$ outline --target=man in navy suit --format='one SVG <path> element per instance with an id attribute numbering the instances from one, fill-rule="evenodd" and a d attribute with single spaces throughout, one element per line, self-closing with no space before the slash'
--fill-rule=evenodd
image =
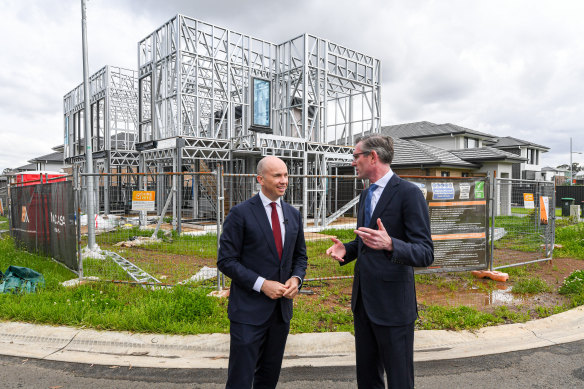
<path id="1" fill-rule="evenodd" d="M 292 300 L 298 293 L 305 275 L 307 260 L 302 220 L 299 211 L 281 200 L 288 186 L 288 176 L 286 164 L 277 157 L 269 156 L 262 159 L 257 166 L 257 179 L 262 188 L 259 194 L 231 209 L 224 222 L 217 262 L 219 270 L 232 279 L 228 308 L 228 316 L 230 320 L 230 353 L 226 388 L 266 388 L 275 388 L 278 381 L 292 314 Z"/>
<path id="2" fill-rule="evenodd" d="M 352 296 L 356 349 L 357 379 L 359 388 L 373 389 L 385 387 L 383 375 L 385 369 L 389 388 L 414 388 L 413 356 L 414 324 L 417 317 L 417 306 L 413 268 L 430 266 L 434 259 L 428 210 L 424 196 L 418 187 L 398 177 L 390 168 L 394 153 L 392 138 L 384 136 L 372 135 L 360 140 L 355 147 L 353 161 L 358 177 L 370 180 L 371 186 L 361 194 L 355 240 L 345 244 L 333 237 L 334 244 L 325 252 L 343 265 L 356 259 Z"/>

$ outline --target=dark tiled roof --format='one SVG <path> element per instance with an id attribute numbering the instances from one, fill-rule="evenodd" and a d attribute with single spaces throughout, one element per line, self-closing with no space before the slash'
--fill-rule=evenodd
<path id="1" fill-rule="evenodd" d="M 548 166 L 541 168 L 541 171 L 545 171 L 562 172 L 570 170 L 568 169 L 560 169 Z"/>
<path id="2" fill-rule="evenodd" d="M 437 124 L 425 121 L 408 123 L 390 126 L 385 126 L 381 127 L 381 134 L 392 136 L 394 138 L 410 139 L 440 136 L 455 134 L 457 135 L 468 134 L 488 139 L 496 139 L 495 136 L 449 123 L 443 124 Z"/>
<path id="3" fill-rule="evenodd" d="M 456 150 L 451 150 L 452 153 L 462 159 L 468 161 L 479 162 L 483 161 L 504 160 L 510 160 L 516 162 L 521 162 L 527 159 L 516 155 L 493 147 L 485 146 L 487 147 Z"/>
<path id="4" fill-rule="evenodd" d="M 540 145 L 530 142 L 511 137 L 507 136 L 507 137 L 499 137 L 495 143 L 491 144 L 492 147 L 502 148 L 515 147 L 519 147 L 521 146 L 528 147 L 528 146 L 541 149 L 546 151 L 550 149 L 545 146 Z"/>
<path id="5" fill-rule="evenodd" d="M 37 169 L 35 164 L 28 164 L 15 168 L 13 172 L 13 173 L 17 172 L 28 171 L 33 171 Z"/>
<path id="6" fill-rule="evenodd" d="M 426 165 L 471 168 L 479 167 L 475 164 L 463 160 L 447 150 L 432 146 L 413 140 L 406 140 L 398 138 L 394 138 L 394 145 L 395 155 L 391 166 L 400 167 Z"/>
<path id="7" fill-rule="evenodd" d="M 63 153 L 61 152 L 55 152 L 49 154 L 34 158 L 30 160 L 28 161 L 32 163 L 37 162 L 62 162 L 63 160 Z"/>

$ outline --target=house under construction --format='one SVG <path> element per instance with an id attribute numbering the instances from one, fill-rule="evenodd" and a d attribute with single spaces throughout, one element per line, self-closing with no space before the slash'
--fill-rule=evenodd
<path id="1" fill-rule="evenodd" d="M 279 44 L 259 39 L 178 14 L 138 43 L 138 72 L 106 67 L 92 76 L 90 81 L 92 137 L 95 165 L 102 171 L 139 169 L 143 173 L 220 171 L 237 174 L 254 173 L 257 162 L 266 155 L 274 155 L 286 160 L 291 175 L 303 175 L 287 194 L 287 200 L 302 210 L 305 223 L 310 217 L 320 224 L 331 211 L 327 204 L 327 180 L 322 176 L 336 173 L 336 167 L 351 164 L 354 137 L 371 132 L 380 132 L 380 61 L 370 56 L 312 35 L 304 34 Z M 172 187 L 176 197 L 172 211 L 178 220 L 204 218 L 208 210 L 201 203 L 206 196 L 211 204 L 214 196 L 207 195 L 216 184 L 193 175 L 190 180 L 185 176 L 175 176 L 170 185 L 157 183 L 156 190 Z M 65 157 L 72 161 L 83 161 L 83 90 L 82 85 L 65 96 Z M 256 190 L 255 185 L 230 185 L 226 201 L 238 202 L 249 197 Z M 159 214 L 169 190 L 156 197 Z M 104 190 L 112 183 L 104 183 L 103 205 L 111 197 Z"/>
<path id="2" fill-rule="evenodd" d="M 113 66 L 105 66 L 89 78 L 90 112 L 90 135 L 91 133 L 94 166 L 93 171 L 101 173 L 111 172 L 118 173 L 136 172 L 139 164 L 139 155 L 135 147 L 138 117 L 137 71 Z M 85 163 L 85 150 L 84 89 L 82 83 L 64 96 L 64 149 L 63 153 L 65 161 L 77 168 L 83 168 Z M 130 177 L 103 177 L 100 185 L 94 185 L 101 189 L 95 194 L 101 201 L 96 202 L 107 215 L 113 210 L 123 210 L 128 200 L 125 192 L 119 190 Z"/>

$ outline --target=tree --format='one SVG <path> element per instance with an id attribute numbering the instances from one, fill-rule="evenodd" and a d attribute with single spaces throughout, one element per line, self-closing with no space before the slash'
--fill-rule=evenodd
<path id="1" fill-rule="evenodd" d="M 582 166 L 577 162 L 573 162 L 572 165 L 572 171 L 575 173 L 584 170 L 584 166 Z M 570 165 L 568 164 L 563 164 L 556 167 L 558 169 L 563 169 L 570 170 Z"/>

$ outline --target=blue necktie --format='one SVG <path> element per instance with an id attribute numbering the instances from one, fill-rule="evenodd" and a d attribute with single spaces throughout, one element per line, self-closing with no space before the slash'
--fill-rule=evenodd
<path id="1" fill-rule="evenodd" d="M 364 220 L 364 226 L 368 228 L 371 219 L 372 213 L 372 209 L 371 204 L 373 192 L 379 187 L 375 184 L 371 184 L 368 191 L 365 202 L 365 206 L 364 211 L 365 215 Z"/>

